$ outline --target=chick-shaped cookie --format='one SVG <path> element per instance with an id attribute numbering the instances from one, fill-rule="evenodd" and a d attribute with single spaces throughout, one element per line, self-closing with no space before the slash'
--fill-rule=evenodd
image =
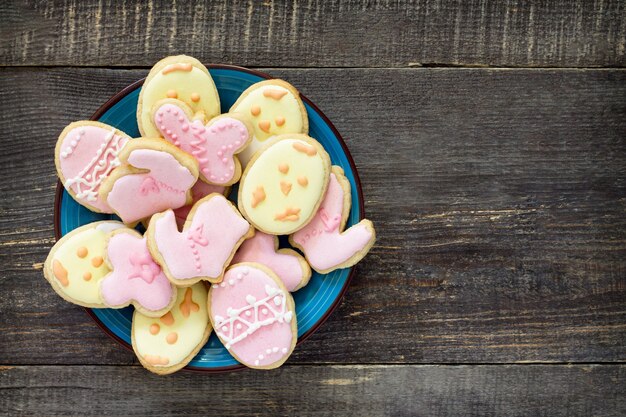
<path id="1" fill-rule="evenodd" d="M 152 123 L 152 113 L 154 105 L 159 101 L 168 98 L 178 99 L 190 106 L 195 116 L 206 121 L 220 114 L 220 102 L 218 93 L 212 78 L 206 67 L 196 59 L 185 55 L 165 57 L 154 65 L 144 83 L 139 96 L 137 108 L 137 120 L 140 133 L 144 137 L 160 137 L 160 133 Z"/>
<path id="2" fill-rule="evenodd" d="M 277 135 L 292 133 L 308 133 L 308 118 L 306 110 L 298 92 L 292 85 L 282 80 L 266 80 L 254 84 L 244 91 L 231 108 L 229 112 L 238 112 L 248 117 L 254 127 L 253 138 L 248 146 L 239 156 L 241 163 L 245 167 L 255 153 L 261 148 L 268 138 Z"/>

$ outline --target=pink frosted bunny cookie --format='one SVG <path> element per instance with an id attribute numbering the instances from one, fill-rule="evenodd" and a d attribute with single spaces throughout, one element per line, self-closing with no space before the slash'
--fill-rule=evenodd
<path id="1" fill-rule="evenodd" d="M 246 366 L 259 369 L 271 369 L 281 366 L 291 354 L 297 341 L 297 328 L 294 303 L 293 299 L 278 277 L 265 266 L 254 263 L 239 263 L 229 267 L 222 283 L 212 285 L 208 298 L 209 317 L 218 337 L 233 356 L 240 362 Z"/>
<path id="2" fill-rule="evenodd" d="M 224 114 L 214 118 L 205 124 L 200 120 L 192 120 L 192 109 L 184 103 L 177 100 L 161 100 L 155 105 L 153 113 L 153 120 L 155 127 L 164 138 L 192 156 L 198 161 L 200 177 L 203 181 L 213 184 L 222 185 L 230 185 L 238 181 L 241 175 L 241 165 L 236 155 L 246 147 L 251 139 L 251 128 L 242 116 L 235 114 Z"/>
<path id="3" fill-rule="evenodd" d="M 226 196 L 230 193 L 231 187 L 209 184 L 202 181 L 197 181 L 191 189 L 192 199 L 191 203 L 179 208 L 173 210 L 176 218 L 176 222 L 179 228 L 182 228 L 194 204 L 201 199 L 213 193 L 217 193 Z"/>
<path id="4" fill-rule="evenodd" d="M 343 232 L 349 213 L 351 200 L 350 185 L 339 166 L 333 166 L 327 191 L 323 201 L 312 221 L 303 228 L 289 237 L 292 245 L 302 250 L 307 260 L 313 269 L 323 274 L 328 273 L 336 269 L 350 267 L 362 259 L 373 245 L 375 240 L 375 232 L 372 222 L 365 219 Z"/>
<path id="5" fill-rule="evenodd" d="M 198 176 L 197 163 L 194 158 L 184 153 L 174 146 L 161 139 L 148 139 L 142 138 L 130 141 L 119 155 L 120 165 L 101 185 L 101 193 L 102 197 L 124 223 L 131 224 L 157 213 L 170 208 L 175 209 L 183 206 L 192 200 L 190 190 L 196 181 Z"/>
<path id="6" fill-rule="evenodd" d="M 180 286 L 187 286 L 202 280 L 213 282 L 221 281 L 224 270 L 229 263 L 237 249 L 246 238 L 252 236 L 253 230 L 249 224 L 239 213 L 232 203 L 221 194 L 212 194 L 197 202 L 192 209 L 183 228 L 182 233 L 178 230 L 174 213 L 170 210 L 152 217 L 147 231 L 148 245 L 151 253 L 163 269 L 170 281 Z"/>
<path id="7" fill-rule="evenodd" d="M 251 262 L 259 263 L 268 267 L 281 279 L 288 291 L 293 292 L 305 286 L 308 282 L 311 276 L 311 268 L 303 257 L 294 250 L 286 248 L 278 249 L 279 243 L 277 236 L 270 235 L 257 231 L 254 236 L 243 243 L 233 258 L 232 263 Z"/>
<path id="8" fill-rule="evenodd" d="M 93 211 L 104 213 L 112 213 L 113 211 L 102 197 L 100 190 L 101 184 L 119 164 L 118 156 L 124 146 L 130 139 L 128 135 L 111 126 L 96 121 L 79 121 L 70 124 L 63 130 L 58 139 L 55 150 L 55 162 L 58 175 L 69 194 L 78 202 Z"/>
<path id="9" fill-rule="evenodd" d="M 114 231 L 109 235 L 105 253 L 107 265 L 111 271 L 100 281 L 100 295 L 105 305 L 112 308 L 121 308 L 133 304 L 138 311 L 149 317 L 159 317 L 166 313 L 173 305 L 176 299 L 176 289 L 169 281 L 158 264 L 154 261 L 147 248 L 146 239 L 137 232 L 130 229 L 120 229 Z"/>

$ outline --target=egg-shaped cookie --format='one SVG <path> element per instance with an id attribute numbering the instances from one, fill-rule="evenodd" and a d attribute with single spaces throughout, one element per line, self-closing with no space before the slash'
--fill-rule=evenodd
<path id="1" fill-rule="evenodd" d="M 269 268 L 257 263 L 240 263 L 232 265 L 226 272 L 223 281 L 219 284 L 213 284 L 209 292 L 208 307 L 211 322 L 218 337 L 234 358 L 246 366 L 259 369 L 271 369 L 282 365 L 292 353 L 297 340 L 297 329 L 294 300 L 280 280 Z"/>
<path id="2" fill-rule="evenodd" d="M 220 114 L 220 105 L 219 96 L 213 80 L 207 68 L 195 58 L 183 55 L 166 57 L 154 65 L 145 81 L 140 93 L 137 108 L 137 120 L 140 133 L 144 137 L 162 137 L 159 131 L 153 123 L 152 113 L 154 105 L 159 101 L 168 98 L 178 99 L 190 106 L 195 116 L 206 121 Z"/>
<path id="3" fill-rule="evenodd" d="M 87 307 L 98 308 L 105 307 L 99 293 L 99 284 L 103 277 L 109 273 L 110 269 L 104 261 L 107 236 L 110 231 L 126 227 L 121 223 L 116 221 L 99 221 L 82 226 L 68 233 L 57 242 L 50 251 L 44 265 L 43 274 L 55 291 L 64 299 L 75 304 Z"/>
<path id="4" fill-rule="evenodd" d="M 244 168 L 255 153 L 261 148 L 268 138 L 277 135 L 292 133 L 308 133 L 308 117 L 303 103 L 297 90 L 290 84 L 282 80 L 273 79 L 256 83 L 245 90 L 231 108 L 229 112 L 237 112 L 248 117 L 254 128 L 252 141 L 238 156 Z"/>
<path id="5" fill-rule="evenodd" d="M 270 139 L 264 148 L 260 149 L 250 161 L 243 174 L 239 185 L 238 204 L 239 209 L 246 219 L 258 229 L 269 234 L 280 235 L 293 233 L 306 225 L 315 214 L 325 193 L 329 179 L 330 159 L 323 147 L 314 139 L 302 134 L 286 134 Z"/>
<path id="6" fill-rule="evenodd" d="M 169 374 L 181 369 L 189 363 L 207 341 L 212 329 L 209 321 L 207 309 L 207 290 L 204 284 L 200 282 L 189 287 L 178 289 L 176 301 L 173 308 L 160 318 L 151 318 L 135 310 L 133 315 L 131 337 L 133 349 L 141 363 L 146 369 L 158 374 Z"/>

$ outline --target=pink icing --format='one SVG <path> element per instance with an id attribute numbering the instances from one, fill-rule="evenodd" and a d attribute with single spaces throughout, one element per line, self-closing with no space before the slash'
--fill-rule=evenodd
<path id="1" fill-rule="evenodd" d="M 96 126 L 83 125 L 70 130 L 62 140 L 58 157 L 60 170 L 65 179 L 65 187 L 71 189 L 80 203 L 89 205 L 105 213 L 113 213 L 111 207 L 102 199 L 98 193 L 101 183 L 119 163 L 117 156 L 119 152 L 129 139 L 125 136 L 121 135 L 113 127 L 107 128 Z"/>
<path id="2" fill-rule="evenodd" d="M 192 196 L 192 203 L 176 209 L 175 208 L 174 213 L 176 218 L 176 222 L 179 228 L 183 228 L 182 227 L 189 213 L 194 204 L 202 198 L 212 193 L 224 194 L 225 187 L 220 185 L 208 184 L 202 181 L 197 181 L 194 185 L 191 190 Z"/>
<path id="3" fill-rule="evenodd" d="M 274 280 L 264 271 L 245 264 L 239 264 L 232 267 L 227 271 L 221 284 L 214 284 L 209 294 L 211 302 L 210 313 L 217 334 L 228 350 L 247 366 L 266 366 L 277 362 L 291 353 L 293 335 L 291 321 L 295 319 L 294 311 L 288 308 L 287 299 L 290 295 L 282 290 Z"/>
<path id="4" fill-rule="evenodd" d="M 306 277 L 297 255 L 291 254 L 275 252 L 275 237 L 259 231 L 257 231 L 254 237 L 245 241 L 241 246 L 235 255 L 232 261 L 233 264 L 243 262 L 256 262 L 264 265 L 271 269 L 282 281 L 288 291 L 293 291 L 302 281 Z"/>
<path id="5" fill-rule="evenodd" d="M 154 114 L 154 121 L 157 128 L 166 139 L 184 151 L 192 155 L 198 160 L 200 172 L 207 181 L 216 184 L 227 184 L 231 182 L 235 173 L 235 167 L 234 154 L 240 152 L 246 145 L 249 138 L 249 132 L 244 123 L 237 119 L 229 117 L 222 117 L 204 126 L 200 120 L 190 121 L 183 110 L 174 104 L 166 103 L 159 107 Z"/>
<path id="6" fill-rule="evenodd" d="M 238 243 L 249 230 L 249 224 L 229 202 L 220 194 L 198 203 L 192 222 L 182 233 L 178 231 L 174 214 L 170 209 L 150 224 L 151 233 L 159 251 L 172 277 L 179 280 L 190 279 L 201 277 L 216 278 L 220 276 L 233 252 L 237 249 Z"/>
<path id="7" fill-rule="evenodd" d="M 151 172 L 123 176 L 116 181 L 108 195 L 107 202 L 116 212 L 125 223 L 131 223 L 167 209 L 182 207 L 186 202 L 186 194 L 196 180 L 193 174 L 170 154 L 166 152 L 147 149 L 138 149 L 131 152 L 128 158 L 128 163 L 134 167 L 148 170 Z"/>
<path id="8" fill-rule="evenodd" d="M 149 311 L 158 311 L 167 307 L 171 300 L 174 289 L 172 285 L 152 258 L 147 248 L 146 239 L 140 237 L 133 233 L 115 233 L 110 237 L 107 248 L 107 254 L 108 260 L 113 267 L 111 272 L 104 277 L 101 283 L 101 294 L 106 304 L 112 306 L 123 306 L 134 301 Z"/>
<path id="9" fill-rule="evenodd" d="M 349 260 L 368 245 L 373 237 L 371 231 L 365 225 L 363 221 L 341 233 L 339 229 L 344 203 L 344 192 L 334 173 L 331 173 L 327 191 L 319 210 L 310 222 L 303 228 L 293 234 L 293 241 L 301 246 L 308 262 L 315 270 L 324 271 L 333 269 Z"/>

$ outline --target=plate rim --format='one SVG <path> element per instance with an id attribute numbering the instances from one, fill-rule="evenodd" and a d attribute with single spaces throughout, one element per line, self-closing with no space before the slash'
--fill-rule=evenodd
<path id="1" fill-rule="evenodd" d="M 309 99 L 300 92 L 301 99 L 315 111 L 327 125 L 338 140 L 351 168 L 357 190 L 359 211 L 359 221 L 365 218 L 363 193 L 359 174 L 352 156 L 343 138 L 329 118 Z M 340 305 L 355 275 L 356 265 L 351 267 L 347 278 L 337 297 L 328 309 L 312 326 L 308 331 L 298 338 L 296 346 L 301 344 L 320 328 Z M 112 96 L 93 113 L 89 120 L 96 121 L 123 98 L 144 84 L 146 76 L 133 82 Z M 60 207 L 64 189 L 61 181 L 57 180 L 54 205 L 54 233 L 56 242 L 61 238 L 60 217 Z M 112 332 L 95 314 L 91 308 L 82 307 L 86 313 L 105 334 L 129 351 L 133 351 L 132 346 Z M 181 370 L 196 373 L 224 373 L 249 369 L 242 364 L 211 368 L 207 368 L 187 365 Z M 227 64 L 206 64 L 207 69 L 221 69 L 237 71 L 246 73 L 270 80 L 276 78 L 266 73 L 258 70 Z"/>

